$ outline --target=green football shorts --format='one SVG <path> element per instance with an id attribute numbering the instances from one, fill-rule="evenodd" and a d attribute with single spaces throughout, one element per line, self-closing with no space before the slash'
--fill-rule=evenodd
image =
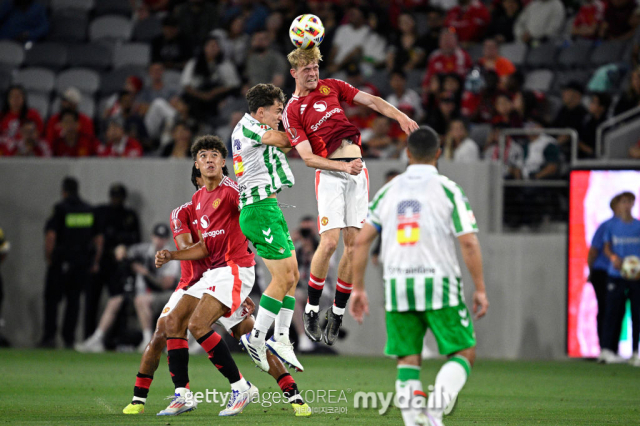
<path id="1" fill-rule="evenodd" d="M 257 250 L 257 254 L 265 259 L 283 259 L 291 257 L 291 253 L 295 248 L 288 230 L 288 227 L 282 212 L 275 198 L 266 198 L 255 203 L 247 205 L 241 210 L 239 220 L 240 226 L 243 233 L 252 243 Z"/>
<path id="2" fill-rule="evenodd" d="M 458 306 L 426 311 L 386 312 L 387 342 L 385 348 L 385 355 L 402 357 L 421 354 L 425 335 L 428 329 L 431 329 L 437 342 L 440 355 L 449 355 L 476 345 L 475 334 L 471 317 L 466 305 L 463 303 Z"/>

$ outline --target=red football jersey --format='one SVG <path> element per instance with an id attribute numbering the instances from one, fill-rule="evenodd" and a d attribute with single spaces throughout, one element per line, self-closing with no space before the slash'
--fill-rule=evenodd
<path id="1" fill-rule="evenodd" d="M 249 267 L 255 265 L 254 256 L 248 249 L 248 240 L 241 231 L 239 223 L 239 193 L 237 184 L 227 177 L 223 177 L 222 182 L 210 193 L 204 186 L 192 196 L 192 208 L 195 214 L 198 229 L 201 233 L 210 255 L 207 259 L 207 270 L 236 264 L 240 267 Z"/>
<path id="2" fill-rule="evenodd" d="M 172 211 L 170 225 L 173 233 L 174 241 L 178 250 L 180 249 L 175 239 L 179 234 L 190 233 L 194 244 L 199 241 L 199 237 L 197 225 L 197 221 L 194 214 L 192 206 L 192 202 L 188 202 L 177 208 Z M 181 278 L 175 291 L 185 289 L 199 281 L 202 275 L 208 268 L 206 259 L 192 261 L 181 261 Z"/>
<path id="3" fill-rule="evenodd" d="M 353 105 L 353 98 L 360 91 L 349 84 L 336 79 L 319 80 L 317 88 L 304 97 L 292 96 L 285 108 L 282 121 L 292 147 L 307 140 L 311 143 L 313 153 L 325 158 L 338 148 L 343 138 L 351 138 L 360 146 L 360 131 L 347 118 L 341 106 L 340 101 Z"/>

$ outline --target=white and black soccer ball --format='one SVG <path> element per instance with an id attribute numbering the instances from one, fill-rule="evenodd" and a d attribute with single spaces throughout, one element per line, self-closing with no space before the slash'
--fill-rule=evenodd
<path id="1" fill-rule="evenodd" d="M 640 257 L 633 255 L 624 257 L 621 269 L 621 275 L 625 280 L 635 281 L 640 280 Z"/>
<path id="2" fill-rule="evenodd" d="M 324 38 L 325 31 L 321 20 L 316 15 L 308 14 L 303 14 L 294 19 L 291 25 L 289 34 L 292 42 L 297 48 L 304 49 L 310 49 L 321 44 Z"/>

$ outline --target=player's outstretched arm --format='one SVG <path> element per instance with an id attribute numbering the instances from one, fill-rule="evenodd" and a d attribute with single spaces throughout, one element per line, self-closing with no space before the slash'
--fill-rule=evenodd
<path id="1" fill-rule="evenodd" d="M 318 169 L 334 171 L 345 172 L 353 175 L 357 175 L 362 171 L 363 167 L 361 159 L 356 159 L 350 162 L 344 162 L 328 159 L 314 154 L 309 141 L 304 141 L 295 146 L 302 159 L 308 167 Z"/>
<path id="2" fill-rule="evenodd" d="M 377 236 L 378 232 L 375 227 L 368 223 L 365 223 L 362 229 L 356 237 L 352 262 L 352 274 L 353 290 L 350 298 L 349 309 L 350 314 L 358 323 L 362 324 L 365 315 L 369 315 L 369 307 L 368 298 L 365 289 L 364 276 L 371 245 Z"/>
<path id="3" fill-rule="evenodd" d="M 354 103 L 366 106 L 377 112 L 397 121 L 404 132 L 408 135 L 419 128 L 417 123 L 385 100 L 379 97 L 360 91 L 355 96 L 353 99 Z"/>
<path id="4" fill-rule="evenodd" d="M 286 153 L 292 149 L 292 147 L 287 137 L 286 133 L 275 130 L 268 130 L 263 136 L 261 140 L 263 144 L 272 146 L 276 147 L 280 149 Z"/>
<path id="5" fill-rule="evenodd" d="M 470 273 L 475 286 L 475 291 L 473 297 L 473 311 L 477 320 L 486 314 L 489 304 L 486 294 L 486 290 L 484 281 L 481 249 L 476 233 L 469 233 L 458 236 L 461 247 L 462 257 Z"/>
<path id="6" fill-rule="evenodd" d="M 198 260 L 207 257 L 209 254 L 205 244 L 204 244 L 202 240 L 190 247 L 182 250 L 174 251 L 164 250 L 156 252 L 155 261 L 156 269 L 172 260 Z"/>

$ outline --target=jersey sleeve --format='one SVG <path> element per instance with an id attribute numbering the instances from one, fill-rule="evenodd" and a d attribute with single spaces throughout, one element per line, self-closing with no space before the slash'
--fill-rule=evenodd
<path id="1" fill-rule="evenodd" d="M 173 234 L 173 238 L 175 238 L 179 235 L 190 232 L 189 227 L 189 215 L 188 209 L 191 209 L 191 205 L 186 205 L 176 209 L 172 212 L 170 220 L 170 226 Z"/>
<path id="2" fill-rule="evenodd" d="M 309 139 L 304 130 L 302 124 L 300 120 L 299 113 L 295 107 L 291 103 L 288 104 L 283 117 L 283 124 L 290 144 L 294 147 L 300 143 L 309 140 Z"/>
<path id="3" fill-rule="evenodd" d="M 241 121 L 241 127 L 242 135 L 247 138 L 251 141 L 252 146 L 258 146 L 262 145 L 262 138 L 267 131 L 271 130 L 269 126 L 263 125 L 259 125 L 246 120 Z"/>
<path id="4" fill-rule="evenodd" d="M 382 229 L 382 224 L 381 211 L 382 201 L 387 193 L 391 185 L 387 184 L 380 189 L 375 195 L 369 205 L 368 215 L 365 221 L 375 227 L 379 234 Z"/>
<path id="5" fill-rule="evenodd" d="M 452 231 L 456 237 L 470 233 L 478 232 L 476 220 L 466 195 L 460 186 L 451 181 L 449 181 L 442 184 L 444 190 L 447 197 L 450 201 L 452 205 L 451 220 L 452 218 Z"/>
<path id="6" fill-rule="evenodd" d="M 336 89 L 338 93 L 339 100 L 346 102 L 350 105 L 353 105 L 353 100 L 355 96 L 359 91 L 359 90 L 350 84 L 345 82 L 341 80 L 333 79 L 328 79 Z"/>

